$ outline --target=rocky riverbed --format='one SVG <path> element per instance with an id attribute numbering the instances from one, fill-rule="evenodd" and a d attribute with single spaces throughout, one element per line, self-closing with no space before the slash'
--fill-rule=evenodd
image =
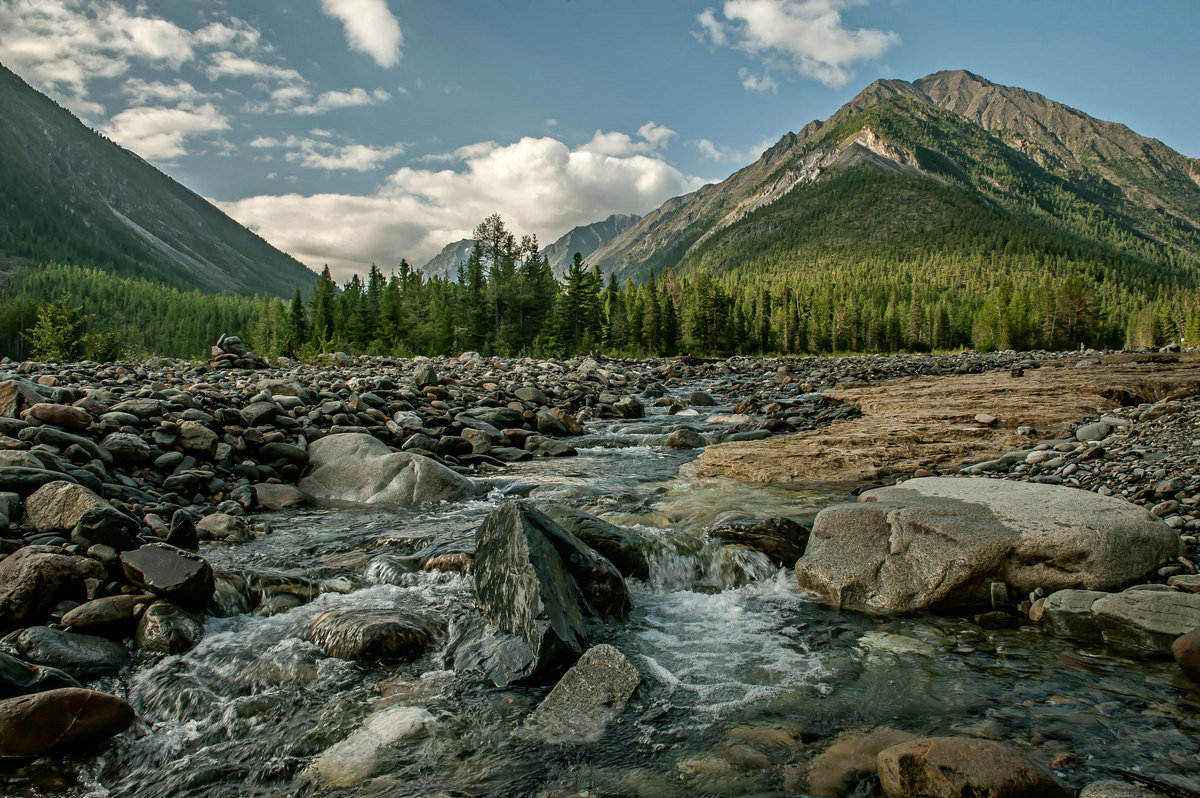
<path id="1" fill-rule="evenodd" d="M 838 694 L 848 673 L 869 677 L 872 657 L 922 659 L 942 650 L 941 680 L 994 647 L 1077 645 L 1143 659 L 1168 652 L 1179 624 L 1190 623 L 1200 487 L 1196 474 L 1199 362 L 1192 353 L 996 353 L 985 355 L 642 361 L 345 358 L 322 365 L 264 362 L 234 339 L 222 338 L 210 363 L 0 363 L 0 758 L 11 793 L 146 794 L 276 794 L 332 788 L 376 794 L 488 794 L 510 779 L 513 794 L 670 794 L 851 794 L 869 784 L 903 796 L 950 760 L 1022 762 L 1007 794 L 1055 794 L 1103 775 L 1102 764 L 993 732 L 946 737 L 956 724 L 896 710 L 800 724 L 787 716 L 797 696 Z M 910 629 L 817 609 L 790 569 L 800 559 L 803 584 L 849 608 L 868 588 L 825 589 L 809 530 L 815 512 L 870 479 L 957 473 L 1032 482 L 1133 507 L 1158 548 L 1124 542 L 1145 557 L 1108 581 L 1059 580 L 992 561 L 925 603 L 881 610 L 886 619 L 929 608 L 943 614 Z M 1186 792 L 1194 722 L 1180 718 L 1176 737 L 1155 728 L 1177 764 L 1148 783 Z M 749 623 L 727 629 L 728 657 L 686 631 L 694 618 L 723 604 Z M 674 474 L 706 446 L 699 471 L 736 461 L 740 478 L 778 468 L 767 487 Z M 1043 544 L 1007 544 L 1063 573 L 1078 573 L 1094 542 L 1048 552 Z M 479 782 L 440 769 L 408 783 L 424 767 L 395 758 L 407 748 L 473 763 Z M 298 740 L 269 738 L 265 759 L 250 753 L 252 729 L 307 722 L 328 715 Z M 831 552 L 846 546 L 836 514 L 825 513 L 810 533 Z M 166 734 L 191 734 L 201 760 L 163 758 Z M 911 506 L 920 479 L 898 495 L 867 494 L 861 506 Z M 849 649 L 786 631 L 836 629 L 858 641 Z M 710 674 L 696 673 L 680 645 L 714 658 Z M 734 693 L 737 712 L 692 725 Z M 600 769 L 594 793 L 578 780 L 579 765 Z M 225 761 L 225 776 L 203 777 L 200 760 Z M 1133 752 L 1106 772 L 1145 769 Z M 566 750 L 568 776 L 543 769 Z M 1183 678 L 1155 663 L 1152 684 Z M 148 782 L 147 760 L 165 776 L 160 790 Z M 1155 586 L 1115 593 L 1140 576 Z M 883 448 L 861 443 L 871 423 Z M 1000 528 L 1017 523 L 996 508 Z M 742 672 L 758 657 L 764 673 Z"/>

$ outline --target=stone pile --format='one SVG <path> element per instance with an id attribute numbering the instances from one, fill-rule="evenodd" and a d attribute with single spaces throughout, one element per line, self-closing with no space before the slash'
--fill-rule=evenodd
<path id="1" fill-rule="evenodd" d="M 211 358 L 209 364 L 213 369 L 256 369 L 267 368 L 269 364 L 266 359 L 249 350 L 238 336 L 223 335 L 211 349 Z"/>

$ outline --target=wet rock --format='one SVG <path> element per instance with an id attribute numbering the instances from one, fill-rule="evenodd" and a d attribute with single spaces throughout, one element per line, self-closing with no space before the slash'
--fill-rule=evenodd
<path id="1" fill-rule="evenodd" d="M 54 606 L 64 600 L 80 601 L 86 597 L 86 579 L 103 580 L 107 578 L 104 567 L 98 562 L 89 558 L 68 555 L 35 547 L 23 547 L 0 562 L 0 630 L 10 629 L 44 621 Z"/>
<path id="2" fill-rule="evenodd" d="M 882 750 L 877 760 L 880 781 L 886 794 L 892 798 L 1068 798 L 1072 793 L 1039 764 L 1026 754 L 997 741 L 952 737 L 936 737 L 910 741 Z"/>
<path id="3" fill-rule="evenodd" d="M 835 605 L 880 615 L 914 612 L 923 609 L 981 605 L 989 602 L 991 581 L 1002 581 L 1022 594 L 1041 586 L 1050 591 L 1074 588 L 1113 590 L 1135 581 L 1180 552 L 1179 534 L 1140 507 L 1118 499 L 1064 487 L 986 479 L 921 478 L 864 493 L 857 504 L 834 505 L 818 514 L 806 551 L 795 567 L 800 586 L 815 591 Z"/>
<path id="4" fill-rule="evenodd" d="M 547 411 L 539 411 L 536 418 L 537 426 L 537 431 L 543 435 L 552 436 L 564 436 L 568 435 L 568 431 L 564 425 Z"/>
<path id="5" fill-rule="evenodd" d="M 611 645 L 603 644 L 589 648 L 563 676 L 530 717 L 528 724 L 543 740 L 555 743 L 595 742 L 601 738 L 606 727 L 622 710 L 641 682 L 640 674 L 621 651 Z"/>
<path id="6" fill-rule="evenodd" d="M 230 543 L 246 542 L 254 539 L 254 534 L 244 517 L 236 516 L 218 512 L 203 517 L 195 525 L 195 530 L 205 538 Z"/>
<path id="7" fill-rule="evenodd" d="M 386 769 L 389 753 L 399 741 L 425 736 L 435 725 L 435 718 L 426 709 L 404 706 L 393 706 L 375 712 L 366 719 L 360 728 L 344 740 L 324 751 L 316 757 L 306 772 L 309 779 L 324 788 L 349 788 Z"/>
<path id="8" fill-rule="evenodd" d="M 701 407 L 713 407 L 717 404 L 712 395 L 704 391 L 694 391 L 689 395 L 688 402 L 689 405 Z"/>
<path id="9" fill-rule="evenodd" d="M 765 554 L 777 565 L 792 567 L 804 553 L 811 533 L 809 526 L 785 517 L 774 517 L 755 522 L 718 524 L 707 531 L 709 536 L 727 542 L 746 545 Z"/>
<path id="10" fill-rule="evenodd" d="M 64 481 L 55 481 L 44 485 L 26 499 L 23 510 L 25 523 L 40 531 L 57 531 L 73 529 L 85 513 L 94 510 L 113 510 L 112 506 L 108 502 L 84 486 Z"/>
<path id="11" fill-rule="evenodd" d="M 667 448 L 680 449 L 685 449 L 702 448 L 707 445 L 707 441 L 696 431 L 686 427 L 682 427 L 671 432 L 668 436 L 664 444 Z"/>
<path id="12" fill-rule="evenodd" d="M 474 570 L 474 559 L 471 555 L 461 552 L 435 555 L 429 558 L 421 568 L 425 571 L 435 571 L 469 573 Z"/>
<path id="13" fill-rule="evenodd" d="M 1110 594 L 1099 591 L 1071 590 L 1062 590 L 1047 596 L 1042 604 L 1041 619 L 1047 630 L 1056 635 L 1080 640 L 1097 641 L 1101 639 L 1101 633 L 1093 614 L 1092 607 L 1097 600 Z"/>
<path id="14" fill-rule="evenodd" d="M 177 605 L 168 602 L 158 601 L 146 608 L 138 624 L 135 639 L 137 645 L 140 650 L 150 653 L 165 654 L 181 654 L 194 648 L 203 635 L 203 627 L 200 620 Z"/>
<path id="15" fill-rule="evenodd" d="M 118 552 L 136 548 L 139 525 L 135 520 L 117 511 L 109 506 L 88 509 L 79 519 L 71 533 L 71 542 L 88 550 L 95 545 L 107 546 Z"/>
<path id="16" fill-rule="evenodd" d="M 309 456 L 308 451 L 292 444 L 280 442 L 271 442 L 263 445 L 259 450 L 259 460 L 269 463 L 284 461 L 302 468 L 309 462 Z"/>
<path id="17" fill-rule="evenodd" d="M 210 564 L 197 554 L 165 544 L 151 543 L 133 551 L 121 553 L 121 564 L 127 578 L 135 585 L 151 592 L 162 599 L 192 608 L 203 608 L 213 596 L 214 586 L 214 575 Z"/>
<path id="18" fill-rule="evenodd" d="M 607 559 L 625 576 L 643 579 L 649 579 L 649 542 L 636 531 L 622 527 L 566 505 L 546 504 L 538 508 L 556 523 Z"/>
<path id="19" fill-rule="evenodd" d="M 30 664 L 8 654 L 0 653 L 0 700 L 28 694 L 66 687 L 81 687 L 80 683 L 68 674 L 55 668 Z"/>
<path id="20" fill-rule="evenodd" d="M 124 646 L 101 637 L 73 633 L 42 626 L 35 626 L 13 632 L 0 640 L 0 650 L 32 664 L 56 668 L 84 681 L 100 676 L 115 674 L 129 662 L 129 652 Z"/>
<path id="21" fill-rule="evenodd" d="M 501 631 L 517 637 L 527 645 L 532 657 L 528 675 L 558 669 L 573 662 L 586 648 L 588 639 L 587 622 L 626 614 L 633 604 L 620 573 L 611 563 L 532 506 L 522 502 L 508 502 L 488 515 L 476 534 L 476 595 L 486 619 Z"/>
<path id="22" fill-rule="evenodd" d="M 1196 684 L 1200 684 L 1200 627 L 1196 627 L 1175 639 L 1172 644 L 1171 652 L 1176 662 L 1189 680 Z"/>
<path id="23" fill-rule="evenodd" d="M 562 408 L 553 407 L 545 411 L 565 429 L 567 434 L 573 436 L 578 436 L 583 434 L 584 430 L 582 426 L 572 415 Z"/>
<path id="24" fill-rule="evenodd" d="M 426 651 L 434 639 L 435 627 L 430 619 L 396 609 L 380 610 L 349 609 L 329 611 L 316 617 L 304 631 L 303 636 L 330 656 L 353 661 L 403 661 L 415 659 Z"/>
<path id="25" fill-rule="evenodd" d="M 1200 595 L 1174 591 L 1140 590 L 1131 589 L 1118 594 L 1112 594 L 1099 599 L 1092 606 L 1092 613 L 1106 643 L 1126 653 L 1169 655 L 1173 644 L 1177 638 L 1200 625 Z"/>
<path id="26" fill-rule="evenodd" d="M 61 624 L 71 631 L 81 633 L 119 639 L 129 636 L 135 630 L 139 608 L 153 600 L 152 596 L 142 595 L 120 594 L 92 600 L 79 605 L 62 616 Z"/>
<path id="27" fill-rule="evenodd" d="M 277 510 L 309 505 L 312 501 L 312 497 L 295 486 L 285 484 L 265 483 L 259 483 L 252 486 L 255 494 L 256 506 L 268 510 Z"/>
<path id="28" fill-rule="evenodd" d="M 855 794 L 855 787 L 865 780 L 873 780 L 877 773 L 877 756 L 885 749 L 916 739 L 916 735 L 888 727 L 881 727 L 865 731 L 849 731 L 840 735 L 819 755 L 812 761 L 809 773 L 809 791 L 815 796 L 847 796 Z"/>
<path id="29" fill-rule="evenodd" d="M 635 418 L 641 418 L 645 416 L 645 409 L 643 404 L 635 398 L 626 396 L 620 399 L 613 405 L 618 413 L 624 418 L 630 419 Z"/>
<path id="30" fill-rule="evenodd" d="M 535 434 L 527 437 L 525 441 L 525 450 L 536 456 L 555 457 L 575 456 L 578 452 L 575 448 L 559 440 Z"/>
<path id="31" fill-rule="evenodd" d="M 180 509 L 173 514 L 165 542 L 170 546 L 191 551 L 197 551 L 199 547 L 199 538 L 193 518 L 187 511 Z"/>
<path id="32" fill-rule="evenodd" d="M 474 483 L 429 458 L 407 453 L 394 453 L 382 442 L 370 435 L 355 433 L 332 434 L 312 443 L 309 448 L 310 470 L 300 482 L 298 487 L 318 499 L 403 506 L 461 499 L 476 494 L 478 489 Z"/>
<path id="33" fill-rule="evenodd" d="M 149 445 L 139 436 L 127 433 L 115 432 L 108 435 L 101 441 L 100 446 L 110 453 L 115 463 L 121 465 L 135 465 L 143 463 L 149 460 L 151 452 Z"/>
<path id="34" fill-rule="evenodd" d="M 127 729 L 135 718 L 133 708 L 122 699 L 105 693 L 79 688 L 68 687 L 0 701 L 0 757 L 35 757 L 53 751 L 67 750 L 96 744 L 105 741 Z"/>

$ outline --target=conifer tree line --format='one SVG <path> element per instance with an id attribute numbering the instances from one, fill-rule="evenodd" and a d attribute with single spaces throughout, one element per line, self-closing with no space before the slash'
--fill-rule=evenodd
<path id="1" fill-rule="evenodd" d="M 912 255 L 898 261 L 871 255 L 807 269 L 734 270 L 718 275 L 699 269 L 650 271 L 642 284 L 605 275 L 576 255 L 562 279 L 556 279 L 534 236 L 517 237 L 496 214 L 475 229 L 476 245 L 454 280 L 423 276 L 403 260 L 387 276 L 377 267 L 338 286 L 325 267 L 310 296 L 245 298 L 174 289 L 150 281 L 72 266 L 48 265 L 25 269 L 7 279 L 0 294 L 0 353 L 23 359 L 31 353 L 30 341 L 53 334 L 53 319 L 68 311 L 87 321 L 87 333 L 105 346 L 71 352 L 76 356 L 163 355 L 204 358 L 220 333 L 241 333 L 260 354 L 310 359 L 331 352 L 401 356 L 452 354 L 473 349 L 487 355 L 548 357 L 594 352 L 617 356 L 806 354 L 913 351 L 1155 346 L 1178 341 L 1200 344 L 1200 294 L 1194 286 L 1125 280 L 1111 271 L 1024 253 Z"/>

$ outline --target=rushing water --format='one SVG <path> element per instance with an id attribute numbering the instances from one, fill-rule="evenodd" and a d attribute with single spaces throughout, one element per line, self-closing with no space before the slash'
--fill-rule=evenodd
<path id="1" fill-rule="evenodd" d="M 141 720 L 102 755 L 84 762 L 74 794 L 90 796 L 459 795 L 804 795 L 808 762 L 842 731 L 887 726 L 920 734 L 968 734 L 1010 741 L 1030 751 L 1075 787 L 1125 768 L 1181 783 L 1198 767 L 1196 698 L 1171 662 L 1122 660 L 1047 637 L 1034 627 L 988 632 L 964 619 L 931 616 L 882 622 L 822 607 L 759 554 L 704 545 L 702 531 L 719 517 L 811 516 L 824 504 L 845 499 L 849 485 L 758 486 L 677 476 L 694 453 L 664 450 L 660 444 L 675 424 L 692 424 L 716 440 L 724 428 L 704 425 L 702 417 L 655 416 L 642 421 L 590 424 L 578 457 L 522 463 L 505 472 L 531 500 L 565 502 L 626 525 L 637 525 L 657 544 L 650 581 L 631 583 L 635 609 L 631 617 L 601 634 L 633 660 L 645 679 L 630 704 L 596 744 L 550 745 L 523 731 L 523 722 L 549 687 L 500 689 L 446 669 L 438 651 L 405 666 L 371 667 L 328 657 L 298 634 L 308 621 L 330 608 L 410 608 L 453 624 L 474 612 L 470 578 L 448 573 L 411 573 L 397 585 L 368 583 L 368 563 L 380 553 L 408 554 L 435 540 L 468 535 L 505 497 L 500 490 L 481 500 L 396 512 L 356 509 L 313 509 L 265 516 L 274 531 L 248 544 L 210 547 L 204 552 L 218 568 L 266 573 L 333 588 L 306 605 L 269 617 L 246 614 L 208 620 L 203 641 L 189 654 L 139 662 L 127 678 L 104 686 L 128 696 Z M 390 746 L 360 752 L 365 781 L 334 788 L 318 786 L 312 763 L 331 746 L 352 747 L 402 707 L 418 707 L 432 719 L 420 732 Z"/>

